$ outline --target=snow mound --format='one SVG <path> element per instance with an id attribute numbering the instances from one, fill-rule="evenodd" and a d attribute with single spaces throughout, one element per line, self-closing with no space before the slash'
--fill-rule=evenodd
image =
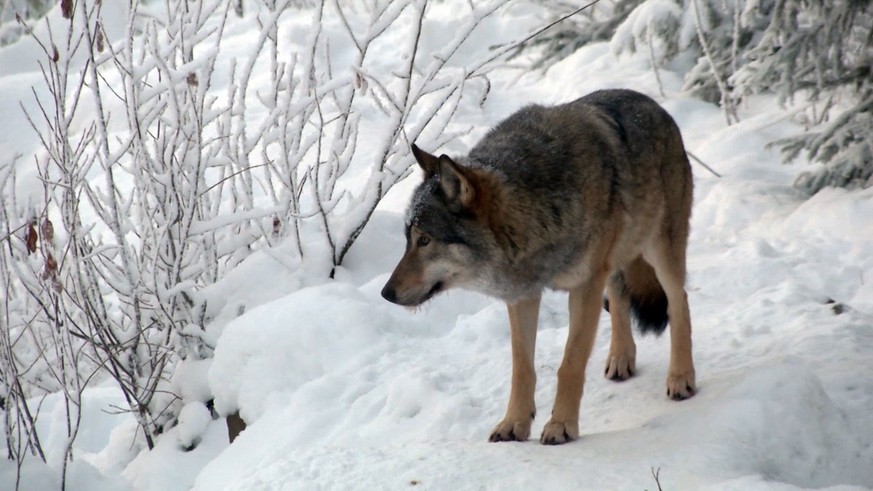
<path id="1" fill-rule="evenodd" d="M 243 418 L 255 422 L 268 408 L 287 403 L 285 395 L 292 393 L 302 385 L 344 365 L 363 349 L 376 343 L 383 327 L 395 324 L 383 308 L 366 299 L 359 290 L 345 284 L 332 284 L 324 286 L 306 288 L 284 298 L 258 307 L 227 326 L 217 346 L 209 377 L 215 396 L 215 406 L 220 414 L 231 414 L 241 409 Z"/>
<path id="2" fill-rule="evenodd" d="M 350 398 L 346 390 L 334 391 L 340 379 L 329 377 L 311 389 L 323 397 L 324 417 L 312 417 L 308 407 L 289 408 L 263 416 L 200 474 L 195 489 L 379 489 L 421 484 L 430 489 L 480 489 L 484 483 L 491 489 L 556 487 L 563 489 L 576 479 L 586 489 L 641 489 L 655 487 L 651 469 L 657 469 L 664 489 L 787 489 L 871 483 L 873 472 L 866 464 L 873 455 L 862 428 L 855 425 L 829 397 L 818 377 L 797 358 L 734 372 L 709 380 L 698 397 L 683 403 L 653 402 L 646 407 L 627 407 L 626 384 L 616 391 L 619 407 L 609 396 L 601 410 L 610 411 L 617 419 L 635 411 L 654 415 L 640 424 L 626 429 L 584 433 L 579 441 L 558 448 L 544 447 L 532 441 L 520 444 L 490 444 L 483 441 L 494 411 L 483 406 L 481 411 L 446 411 L 456 405 L 438 399 L 453 397 L 440 376 L 431 377 L 417 369 L 376 380 L 368 390 L 360 390 Z M 449 421 L 475 429 L 464 437 L 439 438 L 435 420 L 448 429 Z M 341 430 L 351 424 L 370 430 L 347 438 Z M 493 398 L 485 402 L 502 410 L 503 399 Z M 431 433 L 431 438 L 413 437 L 409 433 Z M 384 385 L 381 398 L 372 396 Z M 377 377 L 375 369 L 364 377 Z M 480 404 L 469 399 L 464 402 L 473 406 Z M 415 430 L 408 423 L 427 428 Z"/>
<path id="3" fill-rule="evenodd" d="M 736 373 L 716 382 L 715 386 L 727 386 L 722 393 L 710 398 L 705 396 L 704 407 L 696 407 L 676 413 L 672 412 L 652 420 L 644 426 L 658 436 L 662 448 L 669 449 L 670 443 L 680 443 L 677 454 L 663 464 L 664 470 L 679 467 L 684 461 L 686 472 L 695 468 L 699 472 L 709 469 L 721 479 L 729 480 L 752 476 L 759 477 L 764 481 L 786 483 L 802 487 L 821 487 L 843 483 L 869 483 L 873 473 L 873 469 L 864 469 L 864 460 L 870 458 L 869 447 L 864 456 L 857 451 L 869 446 L 864 435 L 830 399 L 818 377 L 798 359 L 790 360 Z M 677 483 L 679 489 L 687 488 L 687 483 Z"/>

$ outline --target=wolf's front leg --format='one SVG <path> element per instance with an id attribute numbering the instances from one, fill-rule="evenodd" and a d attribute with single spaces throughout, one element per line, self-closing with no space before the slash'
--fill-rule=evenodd
<path id="1" fill-rule="evenodd" d="M 606 282 L 606 272 L 596 275 L 583 284 L 571 290 L 569 296 L 569 333 L 562 363 L 558 371 L 558 382 L 556 398 L 550 421 L 545 425 L 541 438 L 541 443 L 551 445 L 562 444 L 578 438 L 579 432 L 578 423 L 579 411 L 585 376 L 585 369 L 595 340 L 600 312 L 600 299 Z"/>
<path id="2" fill-rule="evenodd" d="M 490 442 L 509 441 L 526 441 L 530 434 L 530 429 L 536 410 L 534 396 L 536 381 L 534 358 L 538 316 L 541 296 L 521 300 L 513 304 L 507 304 L 510 322 L 512 357 L 512 376 L 510 398 L 505 417 L 493 430 L 489 438 Z"/>

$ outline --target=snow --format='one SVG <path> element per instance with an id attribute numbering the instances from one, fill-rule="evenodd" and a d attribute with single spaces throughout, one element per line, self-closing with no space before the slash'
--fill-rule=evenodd
<path id="1" fill-rule="evenodd" d="M 783 166 L 767 142 L 798 132 L 771 98 L 760 97 L 741 109 L 741 122 L 728 127 L 719 108 L 682 94 L 682 63 L 659 73 L 666 97 L 662 97 L 647 54 L 618 54 L 603 42 L 582 49 L 542 73 L 523 73 L 509 66 L 491 74 L 491 91 L 484 105 L 461 104 L 456 122 L 473 128 L 448 150 L 468 149 L 487 128 L 527 102 L 563 102 L 600 88 L 630 87 L 656 97 L 678 121 L 688 149 L 724 175 L 719 179 L 694 163 L 695 193 L 688 267 L 698 394 L 683 403 L 666 400 L 664 387 L 669 353 L 668 338 L 637 338 L 637 376 L 618 384 L 600 377 L 609 344 L 609 317 L 603 315 L 585 386 L 578 441 L 552 448 L 535 442 L 488 444 L 489 429 L 502 417 L 508 397 L 511 364 L 506 310 L 503 304 L 474 293 L 452 290 L 413 312 L 385 302 L 378 293 L 403 251 L 403 213 L 412 189 L 421 177 L 417 172 L 389 193 L 332 281 L 308 276 L 321 267 L 283 264 L 290 242 L 255 252 L 203 295 L 212 299 L 212 323 L 203 335 L 215 347 L 214 358 L 181 363 L 172 384 L 184 403 L 177 423 L 148 451 L 131 415 L 113 410 L 126 405 L 118 389 L 104 382 L 85 391 L 82 424 L 67 485 L 71 489 L 264 489 L 656 489 L 655 470 L 664 489 L 783 490 L 818 488 L 849 490 L 873 488 L 873 254 L 873 189 L 854 191 L 827 189 L 810 198 L 790 186 L 801 166 Z M 38 81 L 22 42 L 0 50 L 0 113 L 19 115 L 0 120 L 0 154 L 32 159 L 38 144 L 15 107 L 33 102 L 28 86 Z M 543 297 L 536 351 L 538 415 L 532 433 L 537 436 L 551 409 L 567 327 L 566 294 L 550 292 Z M 60 395 L 52 394 L 43 403 L 38 426 L 49 451 L 49 466 L 29 458 L 22 473 L 22 489 L 57 489 L 60 456 L 66 436 Z M 205 403 L 212 397 L 218 415 L 240 412 L 249 427 L 229 446 L 223 419 L 214 419 Z M 530 12 L 516 8 L 490 20 L 496 38 L 511 39 L 518 18 Z M 281 40 L 303 43 L 300 18 L 284 16 L 278 21 Z M 226 46 L 239 47 L 254 42 L 258 34 L 231 26 L 226 34 Z M 462 65 L 491 41 L 482 33 L 477 42 L 463 45 L 455 63 Z M 429 4 L 427 13 L 449 26 L 454 14 L 451 4 Z M 14 489 L 15 463 L 1 460 L 0 489 Z M 446 45 L 446 29 L 426 28 L 431 48 Z M 374 58 L 396 56 L 389 42 L 372 46 Z M 248 90 L 267 90 L 270 77 L 255 77 Z M 625 25 L 627 36 L 641 37 L 646 26 Z M 659 3 L 648 15 L 680 15 Z M 113 12 L 122 26 L 125 13 Z"/>
<path id="2" fill-rule="evenodd" d="M 680 20 L 683 13 L 679 5 L 669 0 L 651 0 L 642 4 L 631 13 L 626 20 L 616 30 L 610 42 L 610 48 L 616 53 L 620 53 L 626 50 L 633 51 L 652 50 L 652 56 L 656 56 L 660 60 L 668 59 L 671 55 L 670 50 L 675 52 L 676 47 L 664 46 L 664 41 L 657 38 L 659 34 L 677 30 L 682 24 Z"/>

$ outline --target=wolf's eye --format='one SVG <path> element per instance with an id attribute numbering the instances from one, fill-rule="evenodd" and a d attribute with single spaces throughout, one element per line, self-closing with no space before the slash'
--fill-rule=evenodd
<path id="1" fill-rule="evenodd" d="M 417 245 L 418 247 L 422 247 L 427 246 L 430 242 L 431 239 L 428 237 L 423 235 L 418 237 L 417 241 Z"/>

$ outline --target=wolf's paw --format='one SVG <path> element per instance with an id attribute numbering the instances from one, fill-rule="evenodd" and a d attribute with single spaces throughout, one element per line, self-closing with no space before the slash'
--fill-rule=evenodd
<path id="1" fill-rule="evenodd" d="M 495 426 L 489 437 L 490 442 L 517 441 L 522 442 L 527 440 L 530 435 L 531 426 L 533 417 L 526 419 L 516 419 L 506 418 Z"/>
<path id="2" fill-rule="evenodd" d="M 695 373 L 692 369 L 685 372 L 669 372 L 667 379 L 667 396 L 673 400 L 682 400 L 690 398 L 696 393 Z"/>
<path id="3" fill-rule="evenodd" d="M 609 380 L 618 381 L 623 381 L 633 376 L 636 370 L 634 357 L 623 354 L 610 354 L 607 360 L 604 376 Z"/>
<path id="4" fill-rule="evenodd" d="M 563 444 L 578 438 L 579 433 L 578 428 L 578 423 L 570 423 L 551 420 L 547 423 L 544 428 L 540 439 L 540 443 L 546 445 L 556 445 Z"/>

